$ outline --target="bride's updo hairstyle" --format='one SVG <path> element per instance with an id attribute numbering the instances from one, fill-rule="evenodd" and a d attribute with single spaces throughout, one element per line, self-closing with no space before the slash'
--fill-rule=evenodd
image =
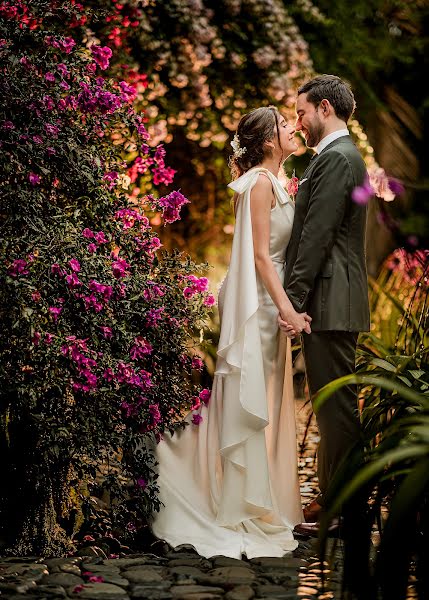
<path id="1" fill-rule="evenodd" d="M 276 134 L 278 139 L 279 146 L 281 147 L 280 139 L 279 124 L 280 115 L 276 107 L 272 106 L 256 108 L 243 116 L 239 122 L 234 142 L 239 145 L 234 150 L 234 154 L 230 156 L 229 165 L 231 170 L 232 178 L 236 179 L 250 169 L 262 163 L 266 155 L 270 154 L 270 150 L 264 147 L 264 142 L 273 140 Z"/>

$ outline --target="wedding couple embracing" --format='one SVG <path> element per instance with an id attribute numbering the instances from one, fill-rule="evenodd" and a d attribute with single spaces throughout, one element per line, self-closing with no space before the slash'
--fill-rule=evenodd
<path id="1" fill-rule="evenodd" d="M 352 190 L 364 182 L 366 169 L 346 127 L 356 105 L 349 86 L 336 76 L 324 75 L 312 79 L 298 90 L 295 127 L 287 122 L 274 106 L 259 108 L 243 116 L 236 132 L 231 160 L 236 221 L 229 269 L 218 296 L 221 328 L 211 400 L 203 409 L 199 426 L 191 424 L 172 437 L 167 434 L 157 448 L 161 509 L 153 518 L 153 533 L 174 547 L 190 543 L 203 557 L 222 555 L 235 558 L 283 555 L 298 546 L 293 532 L 316 533 L 319 514 L 324 508 L 324 495 L 332 477 L 345 455 L 361 439 L 356 390 L 351 386 L 339 389 L 317 413 L 320 442 L 318 450 L 319 496 L 302 512 L 297 467 L 297 447 L 292 376 L 291 338 L 301 335 L 307 376 L 311 397 L 328 382 L 354 372 L 358 332 L 370 329 L 365 250 L 366 209 L 352 200 Z M 288 195 L 277 177 L 283 161 L 297 150 L 295 132 L 302 132 L 308 146 L 316 151 L 301 179 L 295 201 Z"/>

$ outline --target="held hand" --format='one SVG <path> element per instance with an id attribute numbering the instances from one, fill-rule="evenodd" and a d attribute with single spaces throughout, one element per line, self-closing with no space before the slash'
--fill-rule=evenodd
<path id="1" fill-rule="evenodd" d="M 294 338 L 296 335 L 296 333 L 293 328 L 291 324 L 290 326 L 286 321 L 282 320 L 282 319 L 279 313 L 278 318 L 278 324 L 280 329 L 286 336 L 290 338 Z"/>
<path id="2" fill-rule="evenodd" d="M 278 317 L 278 321 L 279 327 L 288 337 L 292 338 L 299 334 L 303 331 L 308 334 L 312 333 L 310 324 L 313 319 L 306 313 L 297 313 L 294 311 L 287 315 L 284 320 L 280 314 Z"/>

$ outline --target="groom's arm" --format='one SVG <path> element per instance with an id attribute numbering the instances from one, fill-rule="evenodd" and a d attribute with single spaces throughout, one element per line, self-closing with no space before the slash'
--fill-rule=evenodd
<path id="1" fill-rule="evenodd" d="M 311 190 L 307 214 L 304 222 L 297 255 L 286 290 L 288 296 L 295 308 L 299 312 L 305 311 L 309 293 L 313 289 L 315 280 L 330 253 L 335 240 L 336 234 L 342 222 L 349 199 L 354 186 L 353 181 L 353 175 L 350 164 L 344 155 L 335 151 L 331 151 L 322 154 L 317 160 L 311 176 Z"/>

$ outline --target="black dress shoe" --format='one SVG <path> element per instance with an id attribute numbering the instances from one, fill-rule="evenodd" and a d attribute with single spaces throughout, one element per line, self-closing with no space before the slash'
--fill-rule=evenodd
<path id="1" fill-rule="evenodd" d="M 306 523 L 313 523 L 319 520 L 321 512 L 322 512 L 323 508 L 316 498 L 303 509 L 304 519 Z"/>
<path id="2" fill-rule="evenodd" d="M 307 522 L 296 525 L 293 531 L 294 535 L 304 538 L 314 537 L 318 537 L 320 528 L 320 523 L 318 522 L 308 523 Z M 341 522 L 339 518 L 334 518 L 328 528 L 328 537 L 333 537 L 337 538 L 342 537 L 341 532 Z"/>

